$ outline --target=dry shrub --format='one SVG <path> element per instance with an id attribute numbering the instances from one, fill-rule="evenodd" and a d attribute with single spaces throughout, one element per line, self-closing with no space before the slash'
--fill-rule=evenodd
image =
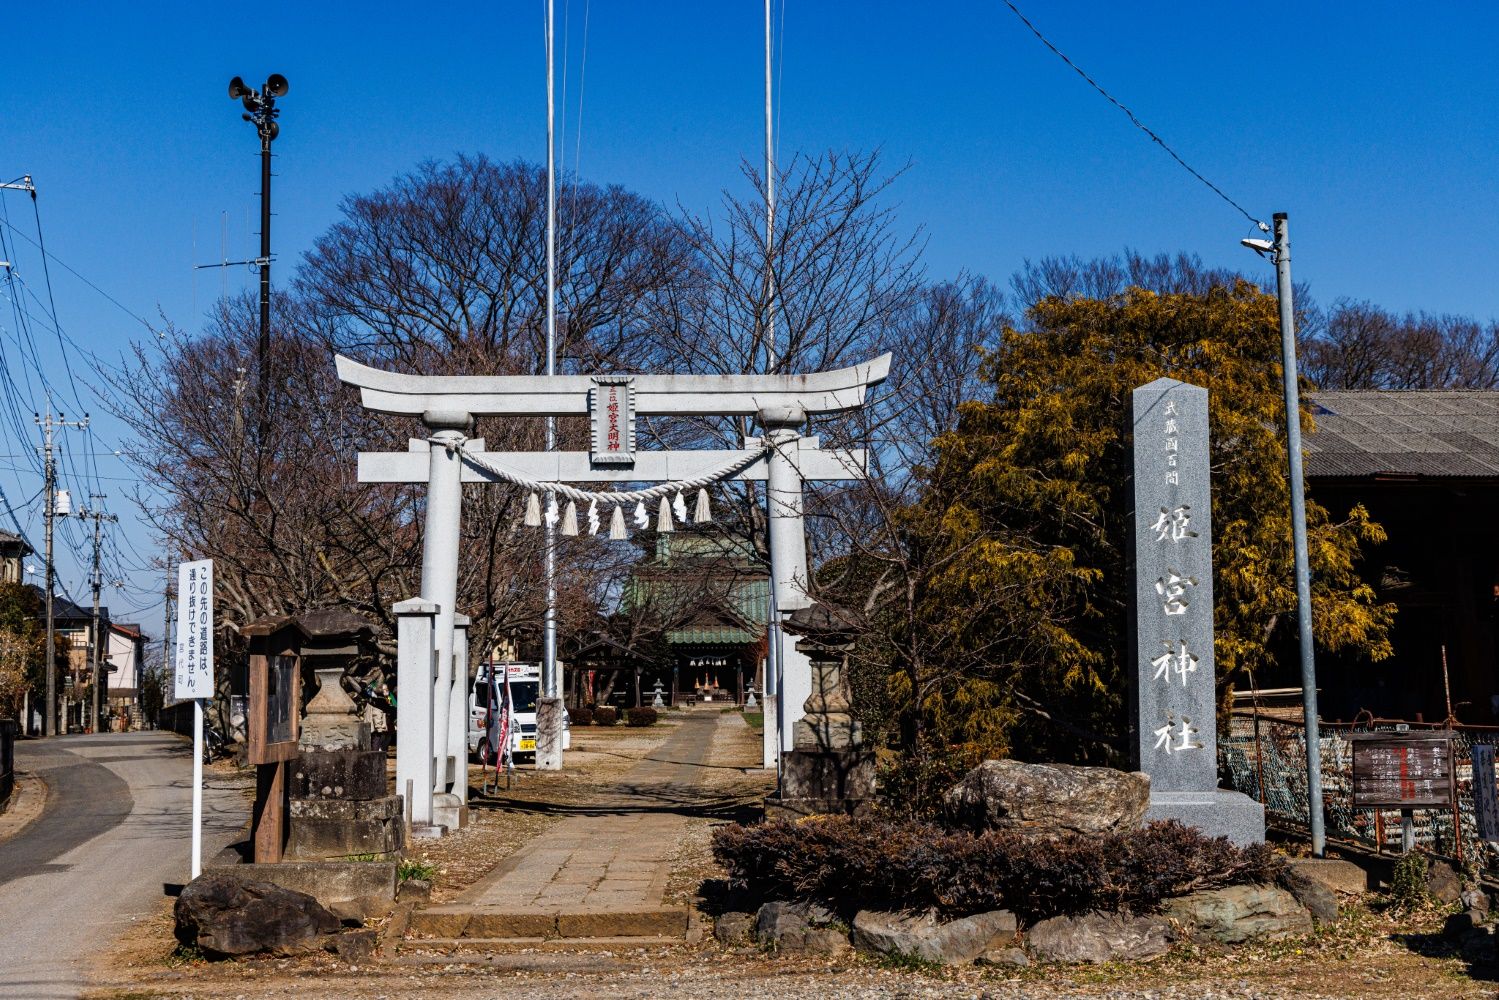
<path id="1" fill-rule="evenodd" d="M 615 725 L 618 719 L 618 713 L 617 709 L 611 706 L 597 706 L 593 713 L 593 725 L 606 727 Z"/>
<path id="2" fill-rule="evenodd" d="M 836 901 L 840 908 L 861 907 L 890 910 L 934 908 L 951 917 L 1007 908 L 1026 922 L 1096 909 L 1150 911 L 1164 899 L 1200 890 L 1273 879 L 1282 864 L 1264 844 L 1241 848 L 1168 820 L 1130 832 L 1090 835 L 1070 833 L 1051 838 L 1013 831 L 955 832 L 927 823 L 867 818 L 817 817 L 805 821 L 723 826 L 714 832 L 713 852 L 735 886 L 765 899 L 814 898 Z"/>
<path id="3" fill-rule="evenodd" d="M 571 710 L 568 715 L 572 726 L 589 726 L 593 724 L 594 718 L 594 710 L 587 706 L 581 706 Z"/>
<path id="4" fill-rule="evenodd" d="M 659 718 L 658 712 L 652 707 L 644 706 L 628 708 L 625 714 L 627 725 L 631 727 L 647 727 L 655 724 Z"/>

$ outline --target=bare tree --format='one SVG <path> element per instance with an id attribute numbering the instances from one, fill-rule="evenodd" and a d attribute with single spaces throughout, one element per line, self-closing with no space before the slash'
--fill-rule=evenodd
<path id="1" fill-rule="evenodd" d="M 1318 387 L 1331 390 L 1398 389 L 1488 389 L 1499 386 L 1499 323 L 1484 324 L 1469 317 L 1448 314 L 1406 313 L 1401 316 L 1365 301 L 1339 300 L 1331 308 L 1324 328 L 1308 341 L 1304 350 L 1307 375 Z"/>

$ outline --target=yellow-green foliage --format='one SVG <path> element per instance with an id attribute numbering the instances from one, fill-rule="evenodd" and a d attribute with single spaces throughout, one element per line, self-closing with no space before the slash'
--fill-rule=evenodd
<path id="1" fill-rule="evenodd" d="M 1009 328 L 982 368 L 989 397 L 964 404 L 959 429 L 940 438 L 924 499 L 909 515 L 914 544 L 931 567 L 913 628 L 927 631 L 962 669 L 912 703 L 910 678 L 895 679 L 892 690 L 950 745 L 976 737 L 990 744 L 1045 744 L 1047 753 L 1097 759 L 1107 744 L 1121 745 L 1129 629 L 1132 492 L 1128 473 L 1131 390 L 1165 375 L 1210 389 L 1218 683 L 1223 689 L 1265 663 L 1270 641 L 1294 627 L 1295 600 L 1276 301 L 1244 281 L 1200 294 L 1159 294 L 1137 288 L 1109 300 L 1045 298 L 1029 312 L 1027 330 Z M 1383 542 L 1384 534 L 1361 507 L 1337 523 L 1317 503 L 1308 503 L 1316 640 L 1322 648 L 1386 658 L 1393 612 L 1354 571 L 1361 545 Z"/>

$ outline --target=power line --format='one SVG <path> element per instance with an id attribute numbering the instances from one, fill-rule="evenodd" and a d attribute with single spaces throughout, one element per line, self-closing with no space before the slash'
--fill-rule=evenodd
<path id="1" fill-rule="evenodd" d="M 1135 113 L 1106 90 L 1044 35 L 1011 0 L 1002 0 L 1005 4 L 1035 37 L 1101 95 L 1127 116 L 1134 126 L 1145 133 L 1183 168 L 1262 231 L 1269 232 L 1271 228 L 1264 222 L 1256 218 L 1222 190 L 1190 165 L 1156 133 L 1142 122 Z"/>
<path id="2" fill-rule="evenodd" d="M 156 332 L 150 323 L 72 267 L 46 250 L 19 230 L 7 219 L 0 219 L 0 223 L 11 229 L 15 235 L 30 244 L 82 282 L 152 332 Z"/>

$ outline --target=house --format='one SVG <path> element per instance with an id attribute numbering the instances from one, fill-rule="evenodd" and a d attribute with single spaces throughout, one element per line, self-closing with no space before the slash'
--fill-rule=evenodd
<path id="1" fill-rule="evenodd" d="M 116 710 L 127 712 L 139 706 L 146 646 L 150 638 L 144 634 L 139 624 L 107 622 L 107 643 L 104 655 L 108 665 L 106 671 L 106 687 L 107 703 Z"/>
<path id="2" fill-rule="evenodd" d="M 67 724 L 70 728 L 86 726 L 93 695 L 89 687 L 92 669 L 94 612 L 91 607 L 81 606 L 64 594 L 55 592 L 53 612 L 54 631 L 66 647 L 66 658 L 58 661 L 60 694 L 64 701 Z M 102 713 L 112 709 L 125 712 L 138 706 L 147 638 L 138 624 L 112 622 L 108 607 L 99 608 L 100 631 L 106 643 L 100 649 L 105 675 L 100 701 Z M 45 599 L 44 590 L 32 585 L 40 601 Z"/>
<path id="3" fill-rule="evenodd" d="M 22 583 L 25 579 L 24 561 L 26 556 L 34 553 L 32 548 L 21 536 L 5 531 L 0 531 L 0 582 L 9 583 Z"/>
<path id="4" fill-rule="evenodd" d="M 1339 520 L 1356 504 L 1362 504 L 1389 535 L 1385 544 L 1366 547 L 1362 572 L 1382 599 L 1398 607 L 1392 635 L 1395 656 L 1378 663 L 1318 652 L 1319 711 L 1325 718 L 1350 720 L 1362 710 L 1379 717 L 1440 722 L 1451 714 L 1465 724 L 1499 724 L 1499 663 L 1496 659 L 1496 619 L 1499 609 L 1499 391 L 1324 391 L 1312 397 L 1315 432 L 1305 437 L 1309 494 Z M 1283 658 L 1278 676 L 1261 680 L 1266 687 L 1298 683 L 1294 654 Z"/>

